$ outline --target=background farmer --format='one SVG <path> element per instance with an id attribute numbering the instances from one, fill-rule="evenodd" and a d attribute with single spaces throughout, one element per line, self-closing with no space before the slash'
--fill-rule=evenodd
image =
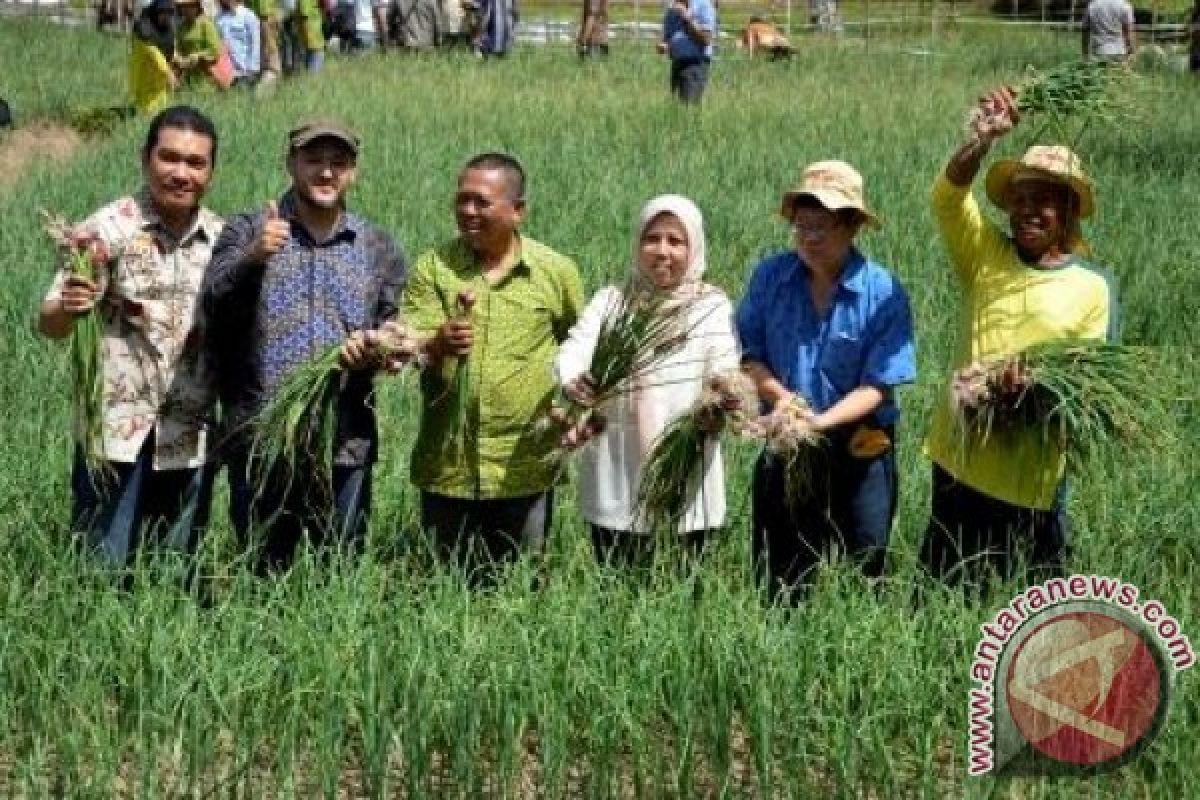
<path id="1" fill-rule="evenodd" d="M 1009 132 L 1018 120 L 1015 97 L 1008 89 L 996 89 L 980 102 L 971 136 L 955 152 L 933 186 L 932 203 L 936 223 L 962 293 L 964 319 L 955 351 L 954 368 L 1059 339 L 1099 339 L 1115 337 L 1116 307 L 1109 277 L 1078 257 L 1086 249 L 1079 221 L 1092 215 L 1095 207 L 1093 188 L 1076 155 L 1064 146 L 1032 146 L 1021 158 L 1000 160 L 989 169 L 986 181 L 987 198 L 1009 215 L 1009 233 L 986 222 L 969 188 L 994 141 Z M 927 447 L 933 466 L 932 513 L 920 560 L 933 574 L 951 582 L 980 578 L 992 567 L 1005 579 L 1012 578 L 1018 546 L 1031 545 L 1030 564 L 1039 571 L 1061 572 L 1068 556 L 1068 530 L 1064 499 L 1064 457 L 1060 448 L 1044 445 L 1033 428 L 996 432 L 967 451 L 961 446 L 949 406 L 949 391 L 940 394 Z"/>
<path id="2" fill-rule="evenodd" d="M 899 413 L 893 390 L 915 379 L 916 370 L 910 306 L 902 285 L 887 269 L 865 257 L 853 243 L 862 226 L 877 220 L 864 203 L 862 176 L 845 161 L 825 161 L 806 166 L 796 187 L 784 195 L 779 213 L 791 223 L 795 248 L 771 257 L 757 265 L 737 313 L 737 327 L 743 350 L 743 368 L 753 377 L 765 407 L 776 414 L 799 414 L 803 424 L 826 438 L 807 497 L 787 499 L 787 465 L 767 450 L 759 459 L 753 479 L 753 550 L 757 568 L 772 597 L 801 585 L 823 554 L 835 546 L 858 557 L 867 576 L 881 575 L 896 501 L 895 427 Z"/>

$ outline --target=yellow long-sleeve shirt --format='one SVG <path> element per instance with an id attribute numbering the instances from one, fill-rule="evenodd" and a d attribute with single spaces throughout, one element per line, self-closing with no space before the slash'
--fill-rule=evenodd
<path id="1" fill-rule="evenodd" d="M 1036 344 L 1065 339 L 1103 339 L 1113 334 L 1117 307 L 1107 275 L 1076 256 L 1060 267 L 1046 268 L 1024 264 L 1011 241 L 985 219 L 968 187 L 957 187 L 941 174 L 932 189 L 932 203 L 935 220 L 961 287 L 964 305 L 959 325 L 953 368 L 958 369 L 972 362 L 1019 352 Z M 964 448 L 949 405 L 949 391 L 946 387 L 939 396 L 926 449 L 931 459 L 959 481 L 980 492 L 1017 506 L 1049 510 L 1066 467 L 1063 451 L 1047 444 L 1033 431 L 991 435 L 985 444 Z"/>

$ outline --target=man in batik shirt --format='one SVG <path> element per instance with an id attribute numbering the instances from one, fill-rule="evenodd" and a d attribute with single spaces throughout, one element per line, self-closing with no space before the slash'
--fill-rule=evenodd
<path id="1" fill-rule="evenodd" d="M 205 326 L 196 304 L 202 277 L 223 223 L 200 203 L 212 179 L 218 136 L 210 120 L 194 109 L 180 105 L 160 112 L 152 121 L 142 153 L 143 189 L 99 209 L 80 226 L 111 255 L 93 281 L 61 268 L 39 310 L 38 329 L 54 340 L 70 336 L 80 318 L 94 310 L 101 316 L 102 430 L 97 442 L 78 430 L 72 481 L 74 527 L 108 563 L 123 567 L 150 533 L 168 547 L 191 552 L 208 517 L 212 473 L 207 467 L 212 389 L 200 348 Z"/>

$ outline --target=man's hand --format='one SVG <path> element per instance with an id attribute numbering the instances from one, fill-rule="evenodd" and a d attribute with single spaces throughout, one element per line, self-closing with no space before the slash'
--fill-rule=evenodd
<path id="1" fill-rule="evenodd" d="M 382 325 L 379 330 L 380 340 L 379 344 L 383 368 L 389 372 L 398 372 L 403 366 L 416 358 L 420 349 L 420 343 L 415 333 L 401 322 L 394 320 L 389 320 Z"/>
<path id="2" fill-rule="evenodd" d="M 468 319 L 454 318 L 449 320 L 438 329 L 432 341 L 433 349 L 437 357 L 444 357 L 463 356 L 469 354 L 473 345 L 473 323 Z"/>
<path id="3" fill-rule="evenodd" d="M 666 43 L 662 41 L 658 41 L 656 44 L 656 52 L 661 55 L 665 55 L 668 51 L 668 47 Z"/>
<path id="4" fill-rule="evenodd" d="M 380 338 L 379 332 L 374 330 L 354 331 L 342 346 L 339 359 L 343 368 L 350 370 L 364 370 L 378 367 L 381 359 Z"/>
<path id="5" fill-rule="evenodd" d="M 563 387 L 565 394 L 574 402 L 582 407 L 589 408 L 595 404 L 595 388 L 594 381 L 589 373 L 585 373 Z"/>
<path id="6" fill-rule="evenodd" d="M 76 275 L 69 275 L 65 280 L 60 296 L 63 311 L 73 314 L 85 314 L 93 309 L 99 297 L 98 288 L 94 282 L 82 276 Z"/>
<path id="7" fill-rule="evenodd" d="M 970 116 L 970 133 L 981 144 L 989 144 L 1010 132 L 1020 119 L 1016 94 L 1010 87 L 999 87 L 989 92 L 978 101 Z"/>
<path id="8" fill-rule="evenodd" d="M 290 223 L 280 216 L 276 205 L 273 201 L 268 204 L 263 213 L 261 225 L 249 253 L 249 258 L 252 263 L 263 264 L 272 256 L 280 252 L 290 236 Z"/>

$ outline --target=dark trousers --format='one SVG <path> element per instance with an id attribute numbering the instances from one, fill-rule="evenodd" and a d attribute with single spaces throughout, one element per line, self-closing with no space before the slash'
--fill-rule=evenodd
<path id="1" fill-rule="evenodd" d="M 255 573 L 264 575 L 288 568 L 294 560 L 297 548 L 306 539 L 314 549 L 328 549 L 331 545 L 353 553 L 360 552 L 365 542 L 372 499 L 371 465 L 332 468 L 331 487 L 322 487 L 310 477 L 311 471 L 298 471 L 290 482 L 277 473 L 258 486 L 248 479 L 245 458 L 231 459 L 229 467 L 230 511 L 236 534 L 243 547 L 255 547 Z"/>
<path id="2" fill-rule="evenodd" d="M 1018 561 L 1024 556 L 1031 571 L 1026 576 L 1032 583 L 1063 574 L 1069 557 L 1069 522 L 1066 512 L 1066 483 L 1060 485 L 1052 510 L 1039 510 L 1013 505 L 981 493 L 957 481 L 938 465 L 933 464 L 931 516 L 920 555 L 921 565 L 941 581 L 951 585 L 981 585 L 991 572 L 1006 582 L 1013 579 Z"/>
<path id="3" fill-rule="evenodd" d="M 106 462 L 107 468 L 90 474 L 84 462 L 82 449 L 77 447 L 72 472 L 72 527 L 83 539 L 85 545 L 111 567 L 123 567 L 128 565 L 138 550 L 150 539 L 162 549 L 189 554 L 194 553 L 208 520 L 215 469 L 208 467 L 153 471 L 154 435 L 151 431 L 133 463 Z"/>
<path id="4" fill-rule="evenodd" d="M 592 524 L 590 528 L 594 555 L 599 564 L 622 568 L 647 567 L 653 562 L 658 539 L 653 534 L 641 534 L 607 528 Z M 708 530 L 685 532 L 677 536 L 679 547 L 687 560 L 694 560 L 700 557 L 713 532 Z"/>
<path id="5" fill-rule="evenodd" d="M 542 549 L 552 520 L 553 491 L 523 497 L 487 499 L 462 499 L 421 491 L 422 527 L 431 534 L 438 555 L 464 569 L 472 583 L 489 583 L 495 580 L 498 565 L 515 560 L 522 549 L 538 552 Z"/>
<path id="6" fill-rule="evenodd" d="M 836 437 L 825 447 L 814 472 L 811 493 L 790 503 L 786 498 L 786 468 L 780 460 L 765 452 L 756 463 L 752 487 L 752 543 L 757 579 L 773 600 L 782 593 L 787 596 L 809 585 L 814 567 L 835 549 L 855 556 L 866 576 L 877 577 L 883 574 L 888 541 L 895 512 L 898 487 L 894 448 L 874 458 L 856 458 L 847 451 L 844 437 Z M 886 431 L 894 442 L 891 429 Z"/>
<path id="7" fill-rule="evenodd" d="M 685 103 L 699 103 L 701 99 L 707 83 L 709 70 L 709 61 L 688 62 L 671 61 L 670 86 L 672 93 Z"/>

